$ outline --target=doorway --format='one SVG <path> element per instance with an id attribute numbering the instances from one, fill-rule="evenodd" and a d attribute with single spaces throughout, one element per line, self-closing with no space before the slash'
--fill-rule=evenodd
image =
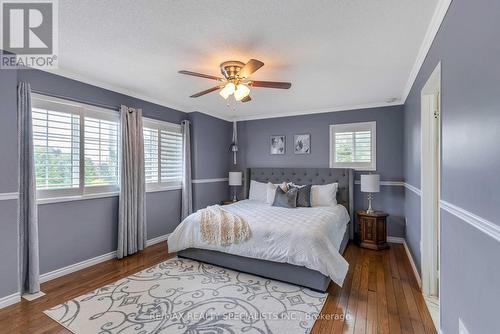
<path id="1" fill-rule="evenodd" d="M 440 186 L 441 168 L 440 164 L 441 158 L 441 64 L 439 63 L 430 76 L 427 82 L 421 91 L 421 241 L 421 258 L 422 292 L 434 321 L 439 322 L 435 317 L 439 317 L 439 282 L 440 259 L 439 255 L 440 225 Z"/>

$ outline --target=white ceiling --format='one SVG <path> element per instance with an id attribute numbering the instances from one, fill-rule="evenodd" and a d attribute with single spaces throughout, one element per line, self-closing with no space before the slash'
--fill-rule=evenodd
<path id="1" fill-rule="evenodd" d="M 387 99 L 396 98 L 395 104 L 406 98 L 404 91 L 439 0 L 335 0 L 295 1 L 271 0 L 207 1 L 185 0 L 155 1 L 113 0 L 59 0 L 59 68 L 56 73 L 184 111 L 200 111 L 226 119 L 236 118 L 245 119 L 346 109 L 365 106 L 387 105 Z M 252 88 L 252 102 L 237 105 L 236 111 L 231 111 L 216 92 L 193 100 L 189 95 L 216 85 L 214 81 L 177 74 L 181 68 L 219 76 L 219 64 L 226 60 L 239 60 L 245 62 L 252 57 L 264 61 L 265 65 L 251 77 L 256 80 L 291 81 L 291 90 Z"/>

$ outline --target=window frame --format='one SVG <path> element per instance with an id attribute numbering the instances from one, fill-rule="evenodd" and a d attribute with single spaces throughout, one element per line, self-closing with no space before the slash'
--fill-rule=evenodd
<path id="1" fill-rule="evenodd" d="M 119 113 L 115 110 L 102 108 L 65 99 L 57 98 L 35 93 L 32 96 L 32 109 L 42 109 L 77 115 L 79 116 L 79 186 L 74 188 L 37 189 L 37 198 L 40 203 L 49 203 L 90 198 L 113 196 L 119 194 L 120 184 L 120 124 L 120 120 Z M 97 186 L 85 186 L 85 117 L 97 118 L 118 123 L 117 152 L 117 161 L 118 167 L 117 184 Z"/>
<path id="2" fill-rule="evenodd" d="M 161 131 L 173 132 L 176 133 L 181 134 L 181 125 L 177 124 L 145 117 L 143 115 L 143 128 L 153 129 L 157 130 L 157 138 L 158 142 L 157 145 L 158 153 L 157 151 L 158 165 L 158 182 L 146 182 L 146 192 L 157 192 L 171 190 L 176 190 L 181 189 L 182 185 L 182 179 L 177 182 L 161 182 L 161 171 L 162 167 L 161 162 Z"/>
<path id="3" fill-rule="evenodd" d="M 368 122 L 359 122 L 340 124 L 330 124 L 330 168 L 351 168 L 360 171 L 376 171 L 377 166 L 376 161 L 376 153 L 377 149 L 376 142 L 377 137 L 376 132 L 376 121 L 372 121 Z M 335 134 L 339 132 L 358 132 L 360 131 L 370 131 L 371 135 L 371 160 L 369 163 L 359 162 L 339 162 L 335 161 L 336 149 Z"/>

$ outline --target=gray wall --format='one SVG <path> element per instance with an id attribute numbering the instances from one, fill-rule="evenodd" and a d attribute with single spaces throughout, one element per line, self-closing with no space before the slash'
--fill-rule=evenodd
<path id="1" fill-rule="evenodd" d="M 497 174 L 500 169 L 500 134 L 498 130 L 500 122 L 500 45 L 498 41 L 500 29 L 500 2 L 488 0 L 468 1 L 453 1 L 421 69 L 405 105 L 405 179 L 413 186 L 420 188 L 420 91 L 438 62 L 442 63 L 442 199 L 499 226 L 497 215 L 500 194 L 500 179 Z M 470 333 L 498 333 L 500 329 L 498 322 L 498 302 L 500 295 L 498 284 L 500 280 L 500 242 L 460 219 L 441 209 L 441 327 L 444 333 L 458 333 L 458 317 L 462 318 Z M 420 198 L 414 194 L 406 197 L 407 239 L 415 241 L 411 244 L 413 254 L 419 254 L 420 230 Z"/>
<path id="2" fill-rule="evenodd" d="M 356 122 L 377 121 L 377 171 L 381 176 L 381 180 L 390 181 L 403 181 L 403 123 L 404 115 L 402 106 L 387 107 L 316 114 L 239 122 L 238 126 L 239 132 L 240 145 L 242 152 L 239 166 L 241 169 L 249 167 L 329 167 L 329 125 Z M 381 186 L 381 192 L 375 196 L 374 207 L 387 211 L 390 215 L 388 223 L 388 232 L 390 236 L 404 237 L 404 188 L 395 186 Z M 311 133 L 311 155 L 296 155 L 293 151 L 293 134 Z M 269 135 L 286 135 L 286 155 L 271 155 L 269 151 Z M 355 185 L 355 209 L 366 209 L 367 203 L 364 195 L 360 192 L 359 185 Z M 356 173 L 357 180 L 360 173 Z"/>
<path id="3" fill-rule="evenodd" d="M 118 197 L 105 198 L 39 205 L 40 271 L 44 273 L 116 250 L 116 238 Z M 17 192 L 17 118 L 16 111 L 17 105 L 16 90 L 18 81 L 28 81 L 34 90 L 100 104 L 116 106 L 123 104 L 142 108 L 144 116 L 161 120 L 177 123 L 188 117 L 185 113 L 157 105 L 127 96 L 48 73 L 34 70 L 0 70 L 0 152 L 2 159 L 0 170 L 0 193 Z M 16 200 L 1 200 L 0 205 L 0 297 L 17 292 L 17 233 Z M 148 240 L 171 232 L 180 221 L 180 190 L 147 193 L 146 198 Z"/>
<path id="4" fill-rule="evenodd" d="M 192 156 L 192 180 L 228 178 L 229 166 L 231 155 L 229 151 L 229 147 L 232 139 L 232 123 L 198 112 L 188 114 L 192 123 L 192 136 L 191 140 Z M 197 210 L 211 204 L 218 203 L 228 198 L 229 194 L 229 189 L 227 181 L 225 182 L 193 183 L 193 208 Z"/>

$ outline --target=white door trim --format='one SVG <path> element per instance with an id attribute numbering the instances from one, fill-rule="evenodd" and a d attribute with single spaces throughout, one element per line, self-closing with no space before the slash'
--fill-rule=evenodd
<path id="1" fill-rule="evenodd" d="M 439 241 L 439 222 L 440 184 L 440 146 L 441 72 L 441 64 L 439 63 L 434 70 L 421 92 L 421 229 L 422 289 L 423 294 L 427 296 L 438 296 L 439 292 L 439 288 L 436 282 L 439 278 L 439 274 L 437 270 L 440 261 L 438 249 Z"/>

